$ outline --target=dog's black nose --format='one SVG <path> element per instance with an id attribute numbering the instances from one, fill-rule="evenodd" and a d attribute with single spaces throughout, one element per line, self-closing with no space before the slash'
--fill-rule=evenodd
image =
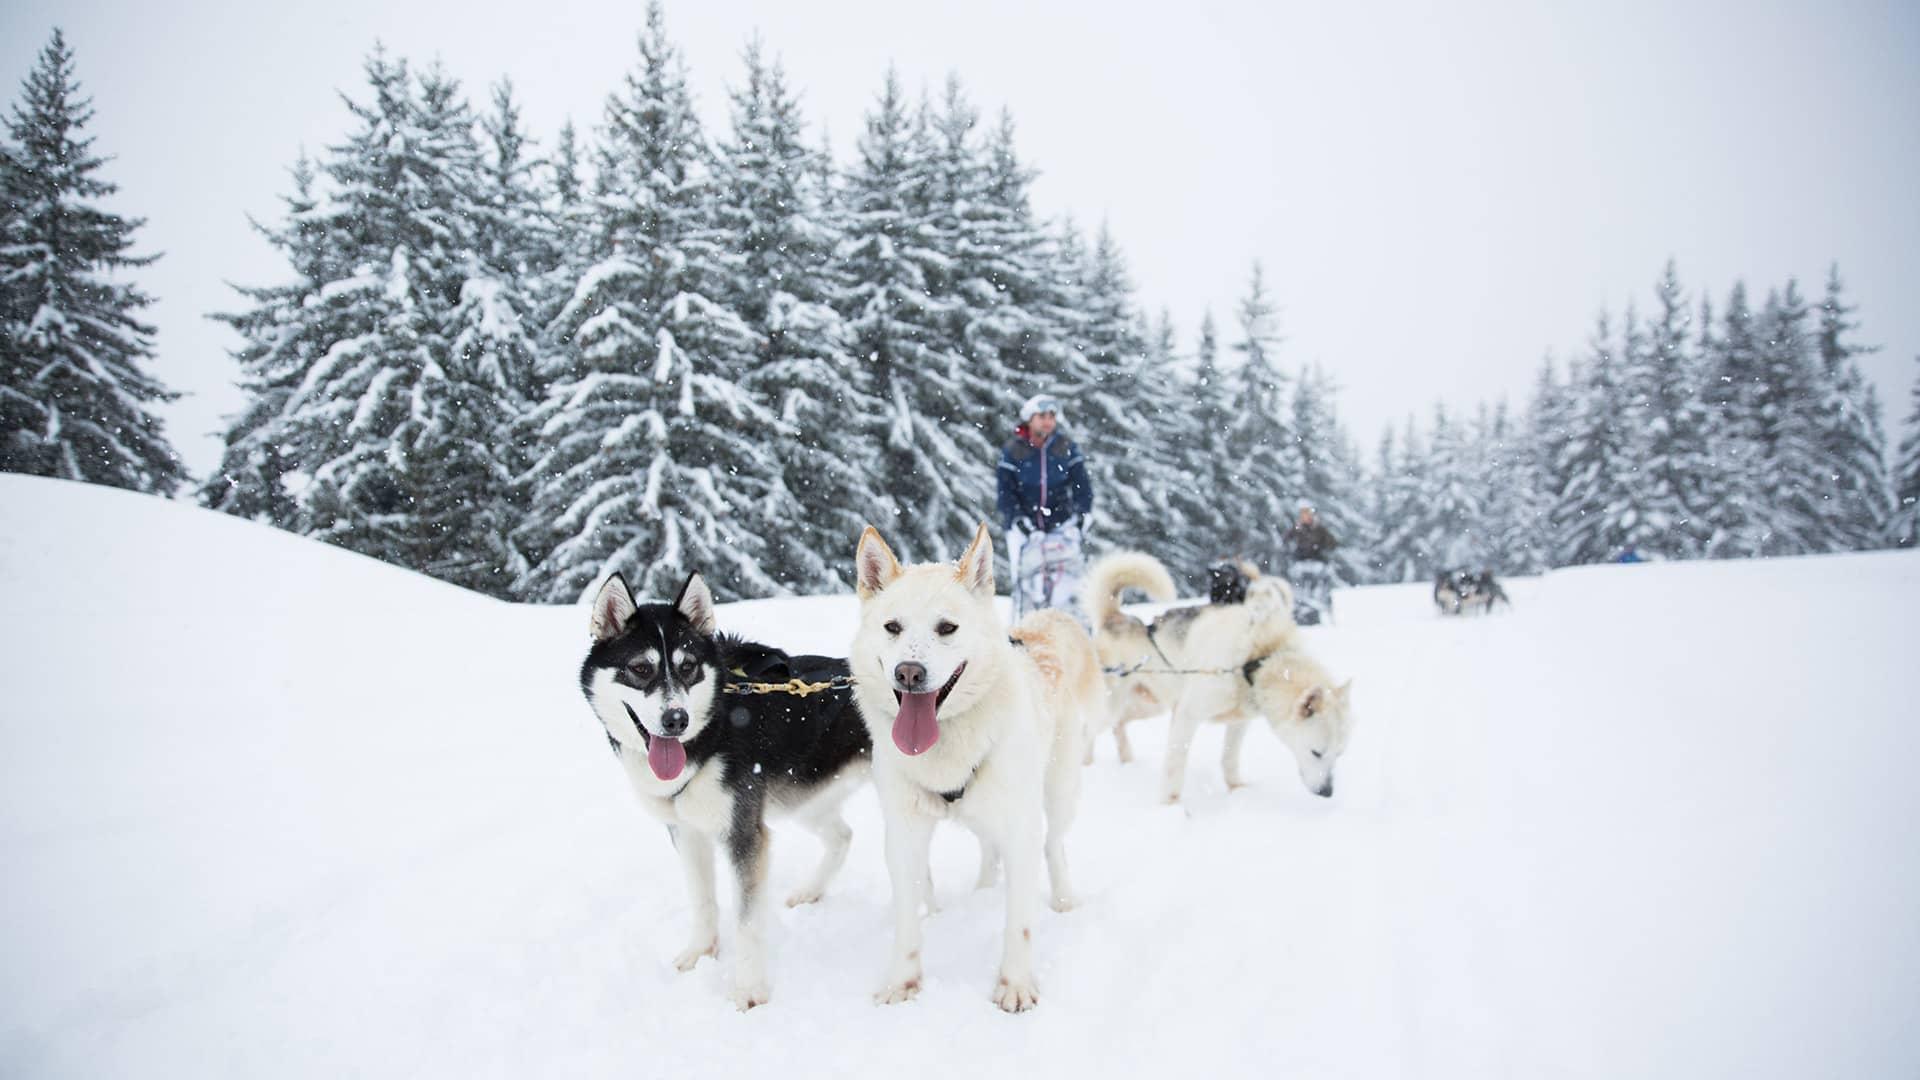
<path id="1" fill-rule="evenodd" d="M 678 737 L 686 731 L 689 725 L 689 715 L 684 709 L 672 708 L 662 713 L 661 720 L 663 734 L 672 737 Z"/>
<path id="2" fill-rule="evenodd" d="M 1334 789 L 1333 779 L 1329 778 L 1322 786 L 1313 793 L 1323 798 L 1332 796 Z"/>
<path id="3" fill-rule="evenodd" d="M 907 692 L 915 693 L 924 692 L 927 680 L 927 670 L 924 664 L 916 662 L 900 662 L 894 669 L 894 680 L 897 687 Z"/>

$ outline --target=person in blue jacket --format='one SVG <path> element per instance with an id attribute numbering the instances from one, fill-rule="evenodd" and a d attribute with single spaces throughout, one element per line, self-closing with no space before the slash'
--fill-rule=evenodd
<path id="1" fill-rule="evenodd" d="M 1082 450 L 1059 426 L 1065 417 L 1059 402 L 1050 394 L 1037 394 L 1021 405 L 1019 427 L 1003 448 L 998 468 L 998 511 L 1007 536 L 1013 573 L 1014 619 L 1038 608 L 1061 608 L 1085 623 L 1078 599 L 1085 566 L 1084 543 L 1091 526 L 1093 493 Z"/>

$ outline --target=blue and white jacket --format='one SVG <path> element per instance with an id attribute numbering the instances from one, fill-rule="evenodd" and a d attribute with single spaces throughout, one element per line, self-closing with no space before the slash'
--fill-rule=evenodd
<path id="1" fill-rule="evenodd" d="M 1023 434 L 1017 434 L 1004 445 L 998 468 L 998 509 L 1003 528 L 1012 528 L 1016 519 L 1025 519 L 1042 531 L 1051 531 L 1090 511 L 1094 498 L 1083 455 L 1077 445 L 1058 429 L 1041 447 L 1034 447 Z"/>

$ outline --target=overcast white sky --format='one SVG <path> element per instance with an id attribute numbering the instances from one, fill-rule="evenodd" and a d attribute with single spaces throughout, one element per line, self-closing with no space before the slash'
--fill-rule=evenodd
<path id="1" fill-rule="evenodd" d="M 1321 362 L 1343 383 L 1342 414 L 1368 450 L 1386 422 L 1504 394 L 1522 402 L 1544 351 L 1576 351 L 1600 305 L 1649 304 L 1651 281 L 1672 254 L 1687 286 L 1722 297 L 1736 275 L 1763 290 L 1793 274 L 1816 296 L 1830 261 L 1839 260 L 1878 355 L 1867 361 L 1899 430 L 1920 344 L 1920 5 L 1912 3 L 1542 4 L 1036 3 L 988 0 L 939 5 L 857 0 L 776 3 L 670 0 L 668 29 L 687 55 L 703 115 L 719 126 L 744 41 L 758 29 L 845 156 L 888 64 L 935 89 L 956 70 L 985 109 L 1012 108 L 1027 159 L 1039 167 L 1038 209 L 1111 225 L 1127 253 L 1145 305 L 1171 308 L 1186 346 L 1207 307 L 1225 324 L 1254 257 L 1264 261 L 1283 312 L 1289 362 Z M 90 3 L 11 0 L 0 6 L 0 85 L 10 100 L 54 24 L 66 29 L 125 211 L 148 217 L 143 246 L 166 254 L 140 281 L 157 296 L 158 376 L 191 396 L 168 411 L 170 434 L 197 474 L 216 462 L 218 418 L 238 405 L 227 331 L 203 316 L 236 303 L 225 283 L 279 281 L 285 266 L 248 228 L 247 215 L 273 217 L 295 155 L 339 140 L 349 119 L 335 91 L 361 96 L 361 60 L 376 38 L 400 55 L 443 62 L 479 101 L 498 76 L 514 79 L 529 122 L 547 141 L 569 115 L 585 130 L 633 60 L 643 4 L 563 0 L 521 4 L 342 0 L 281 10 L 253 2 Z"/>

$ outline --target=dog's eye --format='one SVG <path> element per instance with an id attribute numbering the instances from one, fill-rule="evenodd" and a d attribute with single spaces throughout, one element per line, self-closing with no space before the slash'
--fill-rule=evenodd
<path id="1" fill-rule="evenodd" d="M 696 661 L 690 659 L 683 662 L 680 666 L 679 670 L 682 677 L 687 678 L 691 677 L 697 669 L 698 665 Z"/>
<path id="2" fill-rule="evenodd" d="M 883 625 L 883 629 L 891 635 L 897 636 L 902 632 L 903 626 L 896 620 L 891 620 Z"/>
<path id="3" fill-rule="evenodd" d="M 630 670 L 635 677 L 643 680 L 652 678 L 655 669 L 649 660 L 640 660 L 630 664 Z"/>
<path id="4" fill-rule="evenodd" d="M 1316 749 L 1311 751 L 1313 757 L 1317 759 L 1323 759 L 1324 755 L 1322 751 Z"/>
<path id="5" fill-rule="evenodd" d="M 936 626 L 936 633 L 942 636 L 949 636 L 958 630 L 957 625 L 947 620 L 941 620 Z"/>

